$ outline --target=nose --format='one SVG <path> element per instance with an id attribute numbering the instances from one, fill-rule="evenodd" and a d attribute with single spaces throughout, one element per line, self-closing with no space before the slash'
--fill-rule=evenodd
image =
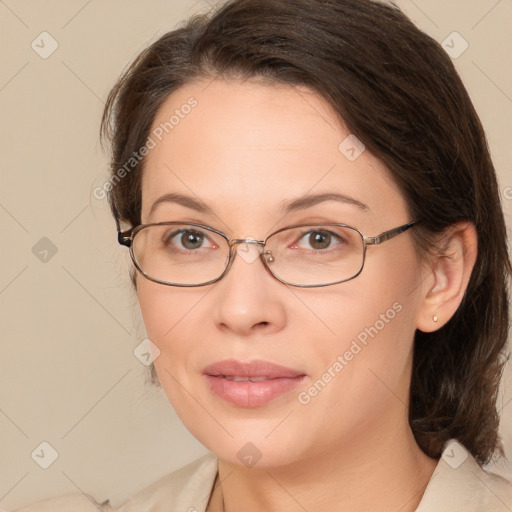
<path id="1" fill-rule="evenodd" d="M 237 243 L 234 258 L 230 268 L 226 275 L 220 280 L 212 291 L 214 308 L 213 318 L 216 324 L 221 330 L 233 332 L 238 335 L 265 334 L 276 333 L 286 325 L 286 312 L 285 301 L 289 293 L 285 285 L 276 280 L 265 267 L 260 257 L 263 248 L 256 243 Z"/>

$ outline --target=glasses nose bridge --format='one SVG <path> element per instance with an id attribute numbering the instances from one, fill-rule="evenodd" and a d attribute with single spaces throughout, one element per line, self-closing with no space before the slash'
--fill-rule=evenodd
<path id="1" fill-rule="evenodd" d="M 228 244 L 230 248 L 234 248 L 238 245 L 245 243 L 264 248 L 266 244 L 266 241 L 263 241 L 257 240 L 251 237 L 247 237 L 249 238 L 241 239 L 234 239 L 228 240 Z"/>
<path id="2" fill-rule="evenodd" d="M 227 240 L 229 248 L 229 256 L 227 264 L 226 273 L 234 262 L 235 256 L 238 252 L 238 246 L 245 244 L 243 243 L 253 246 L 257 248 L 259 252 L 259 256 L 264 266 L 269 270 L 270 270 L 267 263 L 269 262 L 273 262 L 274 259 L 270 251 L 265 251 L 265 249 L 267 242 L 266 240 L 258 240 L 251 237 L 241 239 L 235 239 Z M 243 260 L 248 261 L 243 255 L 241 255 Z M 248 260 L 253 260 L 250 256 Z"/>

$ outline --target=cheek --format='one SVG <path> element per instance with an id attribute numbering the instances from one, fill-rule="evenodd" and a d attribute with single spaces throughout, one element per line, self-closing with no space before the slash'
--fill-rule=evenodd
<path id="1" fill-rule="evenodd" d="M 389 394 L 386 385 L 407 397 L 415 326 L 416 311 L 419 303 L 418 270 L 415 260 L 404 261 L 401 265 L 384 260 L 377 265 L 367 265 L 363 274 L 354 280 L 304 297 L 303 301 L 319 320 L 312 317 L 302 320 L 304 331 L 312 333 L 314 324 L 325 333 L 314 348 L 315 378 L 320 389 L 324 383 L 337 382 L 331 389 L 338 388 L 335 393 L 342 392 L 345 397 L 362 398 L 366 395 L 371 399 L 377 399 L 381 391 Z"/>
<path id="2" fill-rule="evenodd" d="M 172 328 L 174 317 L 173 311 L 175 311 L 175 301 L 170 300 L 170 298 L 159 291 L 153 284 L 146 280 L 143 282 L 139 281 L 137 291 L 138 300 L 147 334 L 149 339 L 162 351 L 164 347 L 164 342 L 167 331 Z"/>
<path id="3" fill-rule="evenodd" d="M 403 355 L 409 350 L 414 330 L 414 311 L 399 293 L 387 293 L 377 297 L 375 293 L 361 296 L 356 290 L 353 294 L 343 294 L 342 298 L 334 296 L 329 301 L 324 297 L 316 301 L 312 299 L 308 304 L 312 311 L 318 311 L 316 315 L 325 328 L 325 334 L 319 337 L 319 344 L 311 348 L 318 354 L 317 361 L 321 362 L 320 368 L 339 359 L 348 365 L 355 361 L 367 364 L 373 361 L 376 365 L 385 366 L 392 362 L 398 355 Z M 308 323 L 304 321 L 304 330 L 313 333 L 313 322 Z"/>
<path id="4" fill-rule="evenodd" d="M 194 330 L 201 324 L 194 316 L 195 311 L 194 307 L 200 300 L 196 289 L 194 294 L 188 290 L 169 287 L 160 285 L 147 280 L 139 280 L 137 294 L 144 323 L 148 338 L 159 348 L 159 354 L 154 361 L 158 376 L 163 388 L 170 398 L 177 383 L 171 376 L 181 379 L 189 373 L 189 366 L 193 360 L 192 356 L 193 347 L 189 336 L 199 337 Z M 187 325 L 189 331 L 187 335 L 183 335 L 183 330 Z M 186 343 L 184 338 L 190 339 Z"/>
<path id="5" fill-rule="evenodd" d="M 413 324 L 411 311 L 393 292 L 384 297 L 371 294 L 364 300 L 346 300 L 334 299 L 326 303 L 323 309 L 323 318 L 334 333 L 318 339 L 315 348 L 309 347 L 308 359 L 313 362 L 314 371 L 307 385 L 300 389 L 296 397 L 300 407 L 298 413 L 308 422 L 313 417 L 319 418 L 319 426 L 328 440 L 336 437 L 353 436 L 356 431 L 362 434 L 391 414 L 402 414 L 408 400 L 412 351 Z M 328 423 L 324 422 L 326 417 L 332 420 Z"/>
<path id="6" fill-rule="evenodd" d="M 141 278 L 137 284 L 137 293 L 143 319 L 148 337 L 158 348 L 160 352 L 154 363 L 157 374 L 163 389 L 179 416 L 184 404 L 181 389 L 190 389 L 189 377 L 192 373 L 190 366 L 194 361 L 193 354 L 195 346 L 190 341 L 190 331 L 185 335 L 183 330 L 186 325 L 194 332 L 194 326 L 201 325 L 194 317 L 194 307 L 200 300 L 204 292 L 163 286 Z"/>
<path id="7" fill-rule="evenodd" d="M 137 283 L 137 294 L 141 311 L 148 336 L 161 350 L 165 349 L 181 322 L 189 322 L 194 315 L 194 307 L 201 299 L 205 292 L 194 289 L 179 288 L 161 285 L 145 279 L 139 279 Z"/>

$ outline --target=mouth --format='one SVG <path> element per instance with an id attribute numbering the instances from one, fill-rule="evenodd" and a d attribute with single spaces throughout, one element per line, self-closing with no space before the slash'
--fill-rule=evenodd
<path id="1" fill-rule="evenodd" d="M 253 382 L 257 382 L 261 381 L 270 380 L 268 376 L 254 377 L 231 376 L 230 376 L 220 375 L 216 377 L 220 377 L 236 382 L 245 382 L 249 381 Z"/>
<path id="2" fill-rule="evenodd" d="M 234 360 L 225 360 L 210 365 L 203 370 L 203 374 L 209 383 L 211 392 L 229 403 L 238 407 L 253 408 L 260 407 L 282 395 L 290 392 L 304 380 L 307 376 L 304 372 L 279 365 L 266 361 L 253 361 L 246 363 Z"/>

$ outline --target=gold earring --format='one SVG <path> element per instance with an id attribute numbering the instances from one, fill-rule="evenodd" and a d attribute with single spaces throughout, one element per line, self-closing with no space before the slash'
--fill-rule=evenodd
<path id="1" fill-rule="evenodd" d="M 433 316 L 433 321 L 436 322 L 438 322 L 438 316 L 436 315 Z"/>

